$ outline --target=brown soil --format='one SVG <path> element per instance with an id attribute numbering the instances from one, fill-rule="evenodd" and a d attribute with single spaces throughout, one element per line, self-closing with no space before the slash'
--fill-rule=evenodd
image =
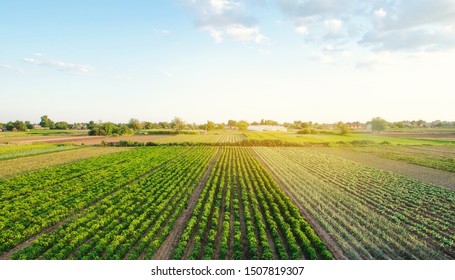
<path id="1" fill-rule="evenodd" d="M 291 192 L 287 189 L 283 183 L 275 173 L 263 159 L 259 157 L 256 152 L 252 150 L 256 157 L 259 161 L 269 172 L 280 187 L 291 200 L 293 204 L 297 206 L 301 214 L 310 225 L 316 233 L 326 245 L 328 249 L 333 255 L 335 259 L 339 259 L 344 260 L 348 259 L 336 241 L 332 238 L 309 212 L 302 206 Z"/>
<path id="2" fill-rule="evenodd" d="M 35 143 L 39 142 L 43 143 L 56 144 L 70 143 L 78 145 L 90 145 L 101 144 L 102 141 L 109 142 L 129 141 L 148 142 L 153 142 L 157 140 L 169 136 L 165 135 L 144 135 L 122 136 L 114 137 L 116 136 L 67 136 L 36 136 L 32 137 L 10 138 L 5 138 L 5 142 L 12 143 Z"/>
<path id="3" fill-rule="evenodd" d="M 167 260 L 171 258 L 173 250 L 178 243 L 179 238 L 183 232 L 190 218 L 194 208 L 203 189 L 207 182 L 209 176 L 219 156 L 220 152 L 218 151 L 216 155 L 212 160 L 198 185 L 193 192 L 188 202 L 188 207 L 182 211 L 180 215 L 177 219 L 172 229 L 163 243 L 151 259 L 155 260 Z"/>
<path id="4" fill-rule="evenodd" d="M 392 160 L 373 155 L 346 149 L 328 148 L 319 148 L 311 148 L 322 153 L 342 158 L 366 165 L 371 167 L 376 168 L 410 177 L 420 181 L 437 185 L 453 189 L 455 189 L 455 173 L 431 168 L 412 164 L 401 161 Z"/>

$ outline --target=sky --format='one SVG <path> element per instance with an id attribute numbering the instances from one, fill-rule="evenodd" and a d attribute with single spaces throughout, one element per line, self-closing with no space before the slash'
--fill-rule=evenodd
<path id="1" fill-rule="evenodd" d="M 271 119 L 281 122 L 297 120 L 320 122 L 351 121 L 368 121 L 377 115 L 389 121 L 410 120 L 455 120 L 455 0 L 167 0 L 129 0 L 70 0 L 62 1 L 40 0 L 1 0 L 0 5 L 0 122 L 19 120 L 38 122 L 44 113 L 55 121 L 82 122 L 93 120 L 126 122 L 131 118 L 154 122 L 169 121 L 176 115 L 188 122 L 202 123 L 208 121 L 225 122 L 229 119 L 253 121 L 263 119 Z"/>

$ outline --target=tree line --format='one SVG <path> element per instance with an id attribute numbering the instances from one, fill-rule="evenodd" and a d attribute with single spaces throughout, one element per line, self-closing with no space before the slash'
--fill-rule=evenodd
<path id="1" fill-rule="evenodd" d="M 298 120 L 291 123 L 287 122 L 281 124 L 276 121 L 262 119 L 258 121 L 249 122 L 244 120 L 230 120 L 226 123 L 216 123 L 209 120 L 204 124 L 188 123 L 179 117 L 174 117 L 170 122 L 155 122 L 143 121 L 133 118 L 127 123 L 99 122 L 90 121 L 87 123 L 75 123 L 71 124 L 65 121 L 61 121 L 55 122 L 46 115 L 40 117 L 40 122 L 35 124 L 28 121 L 24 121 L 18 120 L 5 123 L 0 123 L 0 131 L 25 131 L 33 129 L 68 130 L 89 130 L 89 135 L 130 135 L 143 130 L 149 131 L 149 133 L 162 134 L 176 133 L 177 134 L 200 130 L 207 131 L 229 129 L 237 129 L 241 131 L 246 131 L 249 126 L 257 126 L 261 125 L 276 126 L 281 125 L 288 129 L 298 130 L 298 134 L 317 134 L 322 131 L 331 130 L 339 130 L 339 133 L 343 135 L 349 134 L 354 129 L 372 130 L 374 132 L 380 132 L 388 128 L 428 128 L 455 127 L 455 122 L 443 121 L 437 120 L 432 122 L 428 122 L 421 120 L 392 122 L 388 122 L 380 117 L 376 117 L 365 123 L 357 122 L 338 122 L 333 124 L 306 122 Z M 150 130 L 156 130 L 151 133 Z"/>

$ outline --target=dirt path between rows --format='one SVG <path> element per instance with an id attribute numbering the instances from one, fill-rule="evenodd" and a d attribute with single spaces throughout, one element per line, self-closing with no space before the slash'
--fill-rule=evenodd
<path id="1" fill-rule="evenodd" d="M 328 249 L 333 255 L 334 259 L 345 260 L 349 259 L 343 252 L 341 248 L 338 244 L 324 229 L 317 221 L 300 203 L 295 197 L 286 187 L 276 174 L 264 160 L 258 155 L 254 149 L 251 150 L 256 156 L 259 161 L 269 172 L 272 176 L 275 181 L 285 193 L 291 200 L 295 206 L 297 206 L 301 214 L 310 225 L 314 231 L 321 239 L 326 245 Z"/>
<path id="2" fill-rule="evenodd" d="M 178 242 L 178 240 L 185 228 L 185 227 L 189 220 L 200 195 L 201 194 L 211 172 L 220 154 L 220 148 L 217 153 L 210 163 L 201 180 L 198 185 L 193 192 L 188 202 L 188 207 L 182 211 L 180 215 L 177 219 L 172 229 L 163 243 L 154 255 L 153 254 L 152 260 L 169 260 L 171 257 L 174 249 Z"/>
<path id="3" fill-rule="evenodd" d="M 368 153 L 358 152 L 346 149 L 326 148 L 320 147 L 322 148 L 312 148 L 312 150 L 321 152 L 322 153 L 338 157 L 376 168 L 413 178 L 420 181 L 448 188 L 455 189 L 455 173 L 412 164 L 401 161 L 393 160 L 384 158 Z"/>

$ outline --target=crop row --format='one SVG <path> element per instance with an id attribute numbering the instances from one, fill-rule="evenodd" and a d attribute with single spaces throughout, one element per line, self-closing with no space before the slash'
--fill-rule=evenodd
<path id="1" fill-rule="evenodd" d="M 348 258 L 355 259 L 420 259 L 453 258 L 455 214 L 455 195 L 453 191 L 416 181 L 405 177 L 371 168 L 329 156 L 319 154 L 308 149 L 284 148 L 275 149 L 255 148 L 257 153 L 284 184 L 318 221 L 328 233 L 332 235 Z"/>
<path id="2" fill-rule="evenodd" d="M 194 209 L 191 217 L 179 240 L 173 254 L 173 259 L 299 259 L 303 258 L 314 259 L 318 258 L 331 259 L 331 255 L 324 245 L 301 215 L 296 207 L 282 191 L 267 172 L 254 157 L 250 150 L 246 148 L 230 148 L 226 147 L 221 149 L 221 154 Z"/>
<path id="3" fill-rule="evenodd" d="M 104 155 L 125 151 L 127 148 L 89 147 L 81 149 L 72 149 L 68 151 L 61 151 L 57 153 L 49 153 L 37 155 L 30 157 L 25 157 L 2 161 L 2 167 L 0 170 L 0 178 L 14 177 L 20 174 L 38 170 L 40 169 L 49 168 L 59 165 L 66 164 L 80 160 L 98 157 Z"/>
<path id="4" fill-rule="evenodd" d="M 81 161 L 28 174 L 21 175 L 8 179 L 0 181 L 0 213 L 0 226 L 2 230 L 0 234 L 0 253 L 5 252 L 34 235 L 57 223 L 128 184 L 132 181 L 149 172 L 166 161 L 187 150 L 187 148 L 177 147 L 170 148 L 140 149 Z"/>
<path id="5" fill-rule="evenodd" d="M 128 184 L 114 193 L 107 195 L 98 202 L 90 206 L 52 233 L 42 235 L 29 246 L 15 253 L 11 258 L 16 259 L 120 259 L 136 259 L 151 258 L 169 233 L 175 221 L 185 207 L 191 194 L 201 178 L 215 152 L 214 148 L 200 147 L 188 151 L 184 156 L 164 164 L 153 172 Z M 154 148 L 145 149 L 152 153 Z"/>

